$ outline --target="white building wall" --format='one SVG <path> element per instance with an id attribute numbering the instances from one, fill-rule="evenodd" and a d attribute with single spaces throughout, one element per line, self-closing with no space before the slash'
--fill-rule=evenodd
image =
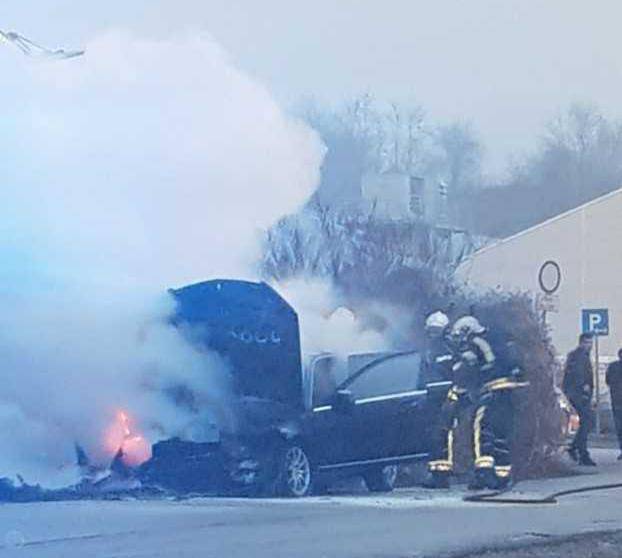
<path id="1" fill-rule="evenodd" d="M 548 260 L 556 261 L 561 269 L 562 278 L 560 287 L 556 294 L 559 298 L 559 313 L 548 313 L 547 319 L 556 349 L 563 355 L 574 347 L 581 329 L 581 308 L 609 308 L 610 322 L 610 336 L 600 338 L 600 354 L 605 357 L 613 357 L 622 345 L 622 190 L 618 190 L 585 205 L 518 234 L 489 246 L 477 252 L 459 267 L 457 275 L 470 286 L 481 289 L 498 289 L 508 291 L 528 291 L 534 294 L 541 292 L 538 282 L 538 273 L 543 263 Z"/>

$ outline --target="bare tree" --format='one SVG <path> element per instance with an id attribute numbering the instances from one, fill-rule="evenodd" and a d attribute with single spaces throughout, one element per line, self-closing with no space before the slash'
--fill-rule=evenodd
<path id="1" fill-rule="evenodd" d="M 361 179 L 364 173 L 379 169 L 381 165 L 385 131 L 382 124 L 382 117 L 375 107 L 374 100 L 370 94 L 363 94 L 345 103 L 337 110 L 318 104 L 314 99 L 307 99 L 298 110 L 299 115 L 319 133 L 327 148 L 327 152 L 322 166 L 321 183 L 316 196 L 321 203 L 343 207 L 356 204 L 359 200 Z"/>
<path id="2" fill-rule="evenodd" d="M 536 224 L 622 186 L 622 121 L 608 118 L 593 105 L 575 104 L 549 122 L 545 129 L 538 147 L 534 153 L 524 158 L 510 170 L 508 179 L 498 187 L 482 190 L 462 201 L 462 210 L 472 216 L 470 222 L 477 232 L 492 236 L 506 236 Z"/>
<path id="3" fill-rule="evenodd" d="M 541 151 L 533 161 L 534 180 L 546 181 L 561 190 L 564 183 L 567 189 L 566 196 L 571 198 L 573 203 L 579 203 L 601 193 L 608 188 L 618 186 L 622 178 L 622 122 L 608 120 L 594 105 L 584 104 L 574 104 L 564 113 L 559 115 L 548 124 Z"/>
<path id="4" fill-rule="evenodd" d="M 481 184 L 482 147 L 471 124 L 460 122 L 455 122 L 437 128 L 434 134 L 435 144 L 440 153 L 436 163 L 439 174 L 445 175 L 447 184 L 451 192 L 459 194 L 474 190 Z"/>
<path id="5" fill-rule="evenodd" d="M 423 109 L 416 104 L 402 105 L 395 102 L 390 104 L 385 116 L 387 122 L 388 136 L 385 148 L 385 160 L 383 165 L 385 169 L 390 169 L 413 175 L 421 173 L 428 149 L 426 142 L 427 136 L 425 125 L 425 114 Z"/>
<path id="6" fill-rule="evenodd" d="M 368 172 L 381 172 L 392 170 L 412 174 L 421 173 L 426 165 L 429 136 L 425 131 L 424 110 L 414 103 L 403 105 L 395 103 L 387 106 L 377 102 L 370 93 L 357 96 L 336 110 L 319 106 L 316 101 L 307 99 L 298 112 L 307 122 L 319 132 L 328 149 L 322 170 L 321 184 L 317 195 L 322 203 L 344 207 L 360 199 L 360 184 L 363 175 Z"/>

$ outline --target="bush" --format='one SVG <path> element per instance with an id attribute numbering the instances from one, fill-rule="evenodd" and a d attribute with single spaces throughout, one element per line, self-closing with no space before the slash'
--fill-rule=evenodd
<path id="1" fill-rule="evenodd" d="M 481 297 L 472 296 L 468 299 L 476 316 L 495 334 L 494 338 L 509 339 L 514 341 L 529 387 L 514 391 L 515 417 L 515 431 L 513 452 L 514 474 L 518 479 L 545 474 L 550 464 L 550 457 L 556 453 L 560 444 L 562 412 L 558 404 L 554 386 L 554 381 L 557 364 L 554 357 L 554 352 L 544 325 L 534 309 L 533 301 L 526 294 L 489 294 Z"/>

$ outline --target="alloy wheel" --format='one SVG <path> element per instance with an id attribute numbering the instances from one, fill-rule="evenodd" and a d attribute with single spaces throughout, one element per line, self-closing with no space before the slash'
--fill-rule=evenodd
<path id="1" fill-rule="evenodd" d="M 299 497 L 307 494 L 309 490 L 311 482 L 311 468 L 308 458 L 302 448 L 295 446 L 288 448 L 285 454 L 285 471 L 287 488 L 291 495 Z"/>

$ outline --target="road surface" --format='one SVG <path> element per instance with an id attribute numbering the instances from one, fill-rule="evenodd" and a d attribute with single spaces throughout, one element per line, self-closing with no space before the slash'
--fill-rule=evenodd
<path id="1" fill-rule="evenodd" d="M 300 500 L 266 500 L 205 498 L 181 501 L 89 501 L 0 505 L 0 557 L 125 558 L 195 557 L 199 558 L 271 558 L 410 557 L 437 556 L 444 552 L 502 544 L 547 540 L 551 537 L 594 531 L 622 529 L 621 489 L 567 496 L 555 505 L 513 505 L 465 503 L 461 489 L 435 492 L 423 489 L 403 489 L 388 495 L 357 494 L 307 498 Z M 603 474 L 573 479 L 524 483 L 524 491 L 541 494 L 575 485 L 622 480 L 622 465 L 611 464 Z"/>

